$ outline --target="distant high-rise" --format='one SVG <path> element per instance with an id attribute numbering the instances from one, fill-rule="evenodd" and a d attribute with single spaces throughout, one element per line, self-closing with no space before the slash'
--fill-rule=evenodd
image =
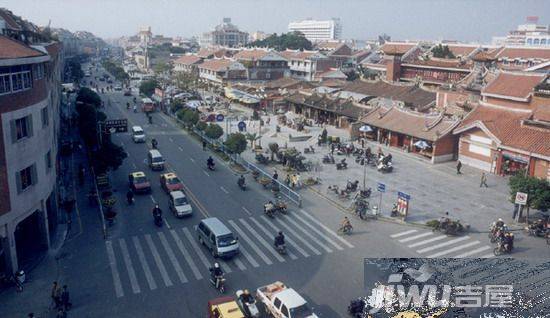
<path id="1" fill-rule="evenodd" d="M 537 46 L 550 47 L 550 29 L 549 25 L 538 25 L 538 17 L 527 17 L 527 24 L 519 25 L 516 30 L 510 31 L 506 37 L 493 37 L 493 45 L 520 46 Z"/>
<path id="2" fill-rule="evenodd" d="M 291 32 L 297 31 L 302 33 L 309 40 L 313 42 L 324 41 L 337 40 L 341 38 L 342 28 L 340 20 L 341 19 L 333 18 L 334 19 L 321 21 L 309 19 L 297 22 L 290 22 L 287 29 Z"/>
<path id="3" fill-rule="evenodd" d="M 214 30 L 210 32 L 203 33 L 200 39 L 200 45 L 204 47 L 205 46 L 219 46 L 236 47 L 246 45 L 248 41 L 249 34 L 246 32 L 240 31 L 237 26 L 231 23 L 231 18 L 224 18 L 222 24 L 216 26 Z"/>

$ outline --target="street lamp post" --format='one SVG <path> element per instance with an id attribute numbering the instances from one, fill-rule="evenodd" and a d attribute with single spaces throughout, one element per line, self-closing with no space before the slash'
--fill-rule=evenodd
<path id="1" fill-rule="evenodd" d="M 363 167 L 363 190 L 366 190 L 366 170 L 367 170 L 366 168 L 367 164 L 364 159 L 362 159 Z"/>

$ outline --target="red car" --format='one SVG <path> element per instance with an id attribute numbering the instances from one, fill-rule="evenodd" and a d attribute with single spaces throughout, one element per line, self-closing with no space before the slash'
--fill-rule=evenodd
<path id="1" fill-rule="evenodd" d="M 175 173 L 165 173 L 160 176 L 160 183 L 162 188 L 168 193 L 169 193 L 173 191 L 183 191 L 183 185 L 182 183 Z"/>

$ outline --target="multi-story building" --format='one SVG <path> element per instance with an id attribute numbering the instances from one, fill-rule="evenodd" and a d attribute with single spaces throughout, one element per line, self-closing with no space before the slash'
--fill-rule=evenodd
<path id="1" fill-rule="evenodd" d="M 216 46 L 237 47 L 242 46 L 247 44 L 249 35 L 247 32 L 240 31 L 237 26 L 231 23 L 231 18 L 224 18 L 222 24 L 216 26 L 214 30 L 202 34 L 200 39 L 200 43 L 201 47 L 210 46 Z"/>
<path id="2" fill-rule="evenodd" d="M 23 267 L 28 259 L 39 250 L 46 250 L 49 246 L 57 225 L 57 197 L 56 183 L 58 167 L 57 160 L 57 134 L 59 130 L 60 83 L 63 66 L 63 57 L 62 46 L 58 43 L 37 44 L 31 46 L 6 36 L 0 35 L 0 133 L 0 143 L 0 272 L 11 274 Z"/>
<path id="3" fill-rule="evenodd" d="M 277 53 L 278 52 L 262 49 L 246 49 L 236 53 L 233 57 L 233 59 L 237 60 L 247 68 L 247 78 L 252 81 L 275 80 L 289 75 L 289 68 L 287 59 Z"/>
<path id="4" fill-rule="evenodd" d="M 334 19 L 321 21 L 317 20 L 306 20 L 295 22 L 290 22 L 287 29 L 291 32 L 299 32 L 303 34 L 307 39 L 313 42 L 321 41 L 325 41 L 336 40 L 340 39 L 342 34 L 342 27 L 341 23 L 339 19 L 333 18 Z"/>
<path id="5" fill-rule="evenodd" d="M 202 63 L 198 65 L 199 74 L 199 78 L 204 81 L 209 83 L 222 84 L 228 82 L 246 80 L 247 78 L 247 70 L 245 66 L 238 62 L 233 60 L 227 59 L 212 59 L 210 60 L 206 60 Z"/>
<path id="6" fill-rule="evenodd" d="M 287 50 L 279 53 L 288 60 L 288 65 L 290 69 L 290 76 L 297 79 L 308 81 L 314 81 L 317 74 L 325 72 L 331 68 L 332 63 L 329 58 L 317 51 L 301 51 Z"/>
<path id="7" fill-rule="evenodd" d="M 493 45 L 518 46 L 535 46 L 550 47 L 550 25 L 539 25 L 535 23 L 519 25 L 517 29 L 509 32 L 508 36 L 502 37 L 493 37 Z M 539 20 L 537 18 L 531 22 L 536 22 Z"/>
<path id="8" fill-rule="evenodd" d="M 196 55 L 190 54 L 189 55 L 185 55 L 180 57 L 174 61 L 174 71 L 179 72 L 184 72 L 198 75 L 198 66 L 203 60 L 204 59 Z"/>

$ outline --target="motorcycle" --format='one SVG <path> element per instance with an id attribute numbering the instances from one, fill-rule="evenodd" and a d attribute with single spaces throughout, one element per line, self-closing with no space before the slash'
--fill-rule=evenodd
<path id="1" fill-rule="evenodd" d="M 392 217 L 396 217 L 400 216 L 400 213 L 399 213 L 397 205 L 394 204 L 393 208 L 392 208 L 390 216 Z"/>
<path id="2" fill-rule="evenodd" d="M 336 164 L 336 169 L 339 170 L 343 170 L 347 169 L 347 165 L 346 160 L 345 158 L 340 161 L 340 162 Z"/>
<path id="3" fill-rule="evenodd" d="M 315 148 L 312 146 L 308 146 L 310 147 L 306 147 L 304 150 L 304 154 L 315 153 Z"/>
<path id="4" fill-rule="evenodd" d="M 509 254 L 512 252 L 513 248 L 506 248 L 506 247 L 503 240 L 499 240 L 497 245 L 494 249 L 493 252 L 495 256 L 498 256 L 504 254 Z"/>
<path id="5" fill-rule="evenodd" d="M 220 293 L 224 293 L 225 289 L 225 279 L 224 275 L 217 276 L 211 275 L 210 276 L 210 282 Z"/>
<path id="6" fill-rule="evenodd" d="M 213 171 L 215 171 L 215 164 L 213 163 L 207 163 L 207 166 L 208 170 Z"/>
<path id="7" fill-rule="evenodd" d="M 258 163 L 263 164 L 267 164 L 269 162 L 269 158 L 265 156 L 262 154 L 257 154 L 255 158 Z"/>
<path id="8" fill-rule="evenodd" d="M 328 154 L 323 157 L 322 162 L 326 164 L 334 164 L 335 162 L 333 155 L 329 154 Z"/>
<path id="9" fill-rule="evenodd" d="M 354 202 L 354 211 L 357 216 L 359 216 L 359 218 L 363 220 L 367 219 L 367 215 L 366 214 L 369 208 L 369 202 L 365 200 L 359 199 Z"/>
<path id="10" fill-rule="evenodd" d="M 154 139 L 151 141 L 151 145 L 153 149 L 158 149 L 158 141 L 157 143 L 156 139 Z"/>
<path id="11" fill-rule="evenodd" d="M 264 206 L 264 213 L 270 218 L 274 218 L 275 214 L 274 216 L 274 209 L 276 208 L 267 209 L 265 205 Z"/>
<path id="12" fill-rule="evenodd" d="M 356 192 L 358 188 L 359 181 L 357 180 L 356 180 L 353 182 L 352 183 L 349 179 L 346 186 L 346 192 Z"/>
<path id="13" fill-rule="evenodd" d="M 245 182 L 240 182 L 240 181 L 237 183 L 239 187 L 242 191 L 246 191 L 247 187 Z"/>
<path id="14" fill-rule="evenodd" d="M 387 164 L 381 162 L 381 163 L 378 164 L 377 169 L 380 172 L 385 173 L 389 173 L 393 171 L 393 167 L 391 163 L 392 162 L 388 162 Z"/>
<path id="15" fill-rule="evenodd" d="M 157 227 L 162 227 L 163 222 L 162 217 L 161 215 L 155 215 L 154 218 L 154 222 Z"/>
<path id="16" fill-rule="evenodd" d="M 349 306 L 348 307 L 348 312 L 352 317 L 356 318 L 360 318 L 364 317 L 365 313 L 367 312 L 367 308 L 368 304 L 367 303 L 363 298 L 358 298 L 360 299 L 353 300 L 351 301 Z"/>
<path id="17" fill-rule="evenodd" d="M 243 294 L 243 290 L 238 290 L 236 293 L 237 299 L 237 303 L 244 313 L 247 318 L 259 318 L 260 316 L 260 312 L 258 308 L 256 298 L 255 300 L 254 298 L 252 302 L 243 303 L 241 299 L 241 295 Z"/>
<path id="18" fill-rule="evenodd" d="M 286 244 L 283 244 L 279 245 L 275 245 L 275 247 L 278 253 L 282 255 L 285 255 L 286 253 Z"/>
<path id="19" fill-rule="evenodd" d="M 370 188 L 368 188 L 364 190 L 360 190 L 358 194 L 358 197 L 363 198 L 368 198 L 370 197 L 372 193 L 372 189 Z"/>
<path id="20" fill-rule="evenodd" d="M 133 205 L 134 201 L 134 197 L 132 196 L 127 196 L 127 204 L 129 205 Z"/>
<path id="21" fill-rule="evenodd" d="M 439 222 L 435 223 L 432 230 L 441 232 L 447 235 L 457 235 L 462 233 L 466 230 L 467 226 L 464 226 L 460 221 L 460 220 L 453 221 L 451 220 L 447 220 L 449 221 L 443 223 Z"/>
<path id="22" fill-rule="evenodd" d="M 342 235 L 343 234 L 349 235 L 352 234 L 353 230 L 353 228 L 350 224 L 350 226 L 340 227 L 337 232 Z"/>
<path id="23" fill-rule="evenodd" d="M 279 200 L 275 203 L 274 208 L 275 212 L 278 212 L 282 214 L 287 214 L 288 210 L 287 205 L 284 201 L 279 201 Z"/>

